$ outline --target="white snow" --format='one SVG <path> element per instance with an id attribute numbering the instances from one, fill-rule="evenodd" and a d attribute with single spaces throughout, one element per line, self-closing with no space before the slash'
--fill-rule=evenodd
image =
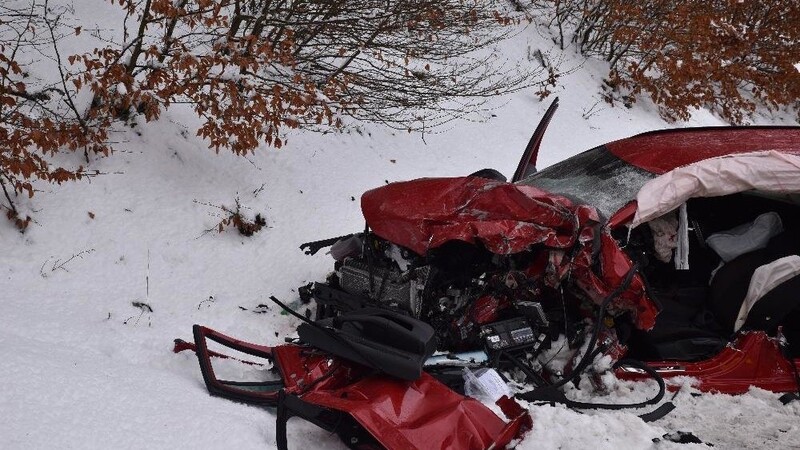
<path id="1" fill-rule="evenodd" d="M 152 448 L 177 449 L 218 448 L 259 449 L 275 447 L 274 412 L 208 396 L 193 353 L 172 354 L 173 338 L 191 339 L 191 324 L 200 323 L 253 343 L 278 344 L 294 333 L 296 322 L 270 305 L 267 314 L 253 312 L 272 295 L 297 305 L 296 287 L 325 277 L 333 262 L 324 252 L 306 257 L 297 247 L 304 242 L 346 234 L 364 228 L 358 202 L 362 191 L 387 183 L 421 177 L 464 175 L 491 166 L 510 176 L 536 124 L 551 100 L 538 101 L 531 90 L 494 102 L 495 109 L 420 136 L 367 125 L 343 134 L 292 133 L 283 149 L 262 148 L 245 159 L 223 151 L 218 155 L 194 135 L 197 123 L 190 111 L 175 106 L 156 123 L 117 130 L 113 156 L 92 160 L 89 168 L 102 174 L 62 186 L 41 184 L 33 200 L 17 199 L 19 208 L 30 211 L 36 221 L 24 235 L 0 220 L 0 384 L 0 448 Z M 800 437 L 800 404 L 781 405 L 776 394 L 756 389 L 742 396 L 712 395 L 692 396 L 687 384 L 674 399 L 678 409 L 657 423 L 645 424 L 634 415 L 645 411 L 590 411 L 583 414 L 560 407 L 531 406 L 534 426 L 519 448 L 708 448 L 651 441 L 672 430 L 690 431 L 719 448 L 797 448 Z M 555 93 L 562 103 L 543 141 L 540 168 L 602 143 L 649 130 L 674 126 L 722 124 L 707 111 L 697 111 L 688 123 L 666 124 L 646 100 L 629 109 L 604 107 L 598 93 L 605 66 L 597 61 L 581 62 L 570 49 L 558 54 L 548 39 L 530 28 L 506 45 L 509 55 L 530 47 L 551 51 L 568 67 L 584 66 L 562 77 Z M 249 239 L 230 229 L 220 234 L 214 230 L 224 214 L 220 207 L 232 208 L 237 198 L 248 216 L 262 213 L 268 226 Z M 303 421 L 291 421 L 289 431 L 290 448 L 345 448 L 336 438 Z M 647 398 L 655 392 L 655 384 L 617 382 L 611 391 L 615 401 Z M 78 166 L 83 154 L 60 155 L 58 160 Z M 148 304 L 153 312 L 132 306 L 134 301 Z M 570 392 L 571 397 L 586 395 L 584 390 Z"/>

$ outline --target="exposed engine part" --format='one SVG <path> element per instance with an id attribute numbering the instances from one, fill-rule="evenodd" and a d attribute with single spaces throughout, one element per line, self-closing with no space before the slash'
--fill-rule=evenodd
<path id="1" fill-rule="evenodd" d="M 385 256 L 393 261 L 398 267 L 402 272 L 406 272 L 413 263 L 410 257 L 410 253 L 406 250 L 394 244 L 389 244 L 389 248 L 385 251 Z"/>
<path id="2" fill-rule="evenodd" d="M 541 329 L 542 327 L 540 323 L 531 324 L 525 317 L 517 317 L 505 321 L 497 322 L 481 327 L 481 335 L 484 340 L 487 353 L 492 356 L 502 351 L 524 350 L 530 353 L 537 353 L 542 345 L 548 342 L 548 334 Z"/>
<path id="3" fill-rule="evenodd" d="M 325 284 L 315 284 L 311 292 L 317 303 L 317 319 L 335 316 L 360 307 L 375 306 L 401 312 L 429 323 L 436 332 L 440 350 L 451 352 L 474 350 L 486 346 L 480 330 L 487 325 L 516 318 L 524 324 L 529 324 L 529 329 L 534 336 L 520 357 L 527 358 L 529 353 L 536 353 L 549 339 L 551 320 L 560 320 L 558 314 L 549 320 L 550 306 L 546 309 L 539 301 L 543 294 L 537 282 L 518 270 L 513 270 L 514 262 L 509 258 L 500 258 L 479 247 L 460 242 L 445 246 L 429 258 L 422 258 L 405 249 L 368 233 L 347 236 L 332 246 L 338 256 L 349 254 L 336 263 L 334 272 Z M 363 243 L 360 253 L 355 251 L 359 243 Z"/>
<path id="4" fill-rule="evenodd" d="M 550 348 L 550 325 L 539 302 L 519 302 L 524 304 L 516 310 L 524 315 L 482 326 L 480 333 L 486 352 L 490 359 L 490 365 L 498 369 L 521 373 L 519 379 L 532 383 L 539 386 L 547 383 L 534 367 L 538 365 L 536 358 L 541 351 Z"/>
<path id="5" fill-rule="evenodd" d="M 534 389 L 524 394 L 528 400 L 558 401 L 576 407 L 593 406 L 615 408 L 624 406 L 570 402 L 558 388 L 574 380 L 589 367 L 589 363 L 609 344 L 598 337 L 601 326 L 594 327 L 586 350 L 567 375 L 554 380 L 549 377 L 543 364 L 537 360 L 540 353 L 550 347 L 555 330 L 569 331 L 570 323 L 564 295 L 571 295 L 573 305 L 581 296 L 548 285 L 540 271 L 530 272 L 529 266 L 537 261 L 533 252 L 510 255 L 492 254 L 482 246 L 456 241 L 441 246 L 424 258 L 372 234 L 367 230 L 356 240 L 349 236 L 337 248 L 337 255 L 349 255 L 335 263 L 335 272 L 329 276 L 326 284 L 316 283 L 311 293 L 317 304 L 317 320 L 326 323 L 324 319 L 339 320 L 350 311 L 365 308 L 388 309 L 410 315 L 429 325 L 436 337 L 439 351 L 460 352 L 483 348 L 487 356 L 486 365 L 499 370 L 511 379 L 531 385 Z M 640 267 L 635 263 L 618 287 L 604 298 L 594 318 L 594 324 L 603 324 L 610 303 L 628 287 Z M 454 387 L 463 386 L 459 365 L 437 364 L 426 368 L 437 378 Z M 660 381 L 660 393 L 651 400 L 633 406 L 640 406 L 661 400 L 665 385 Z M 356 251 L 359 241 L 363 243 L 360 253 Z M 660 379 L 652 369 L 653 378 Z"/>
<path id="6" fill-rule="evenodd" d="M 340 239 L 331 246 L 330 253 L 334 260 L 338 261 L 342 261 L 346 258 L 358 255 L 361 251 L 363 246 L 363 242 L 360 234 L 355 234 Z"/>
<path id="7" fill-rule="evenodd" d="M 431 270 L 430 266 L 424 266 L 402 274 L 399 270 L 388 268 L 379 268 L 373 267 L 371 271 L 368 263 L 354 258 L 346 258 L 339 270 L 339 282 L 342 289 L 351 294 L 367 297 L 380 305 L 386 306 L 406 312 L 416 318 L 421 318 L 424 294 L 429 287 L 429 282 Z"/>
<path id="8" fill-rule="evenodd" d="M 542 306 L 540 302 L 524 301 L 518 301 L 516 304 L 517 310 L 530 321 L 545 330 L 551 326 Z"/>

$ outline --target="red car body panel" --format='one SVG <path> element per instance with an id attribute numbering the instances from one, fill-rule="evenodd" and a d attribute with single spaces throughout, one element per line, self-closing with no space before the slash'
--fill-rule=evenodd
<path id="1" fill-rule="evenodd" d="M 388 449 L 472 449 L 503 448 L 525 428 L 530 426 L 530 418 L 525 411 L 517 411 L 507 424 L 477 400 L 459 395 L 424 372 L 416 381 L 405 381 L 383 375 L 373 375 L 358 379 L 338 389 L 314 389 L 302 396 L 303 401 L 328 408 L 347 412 Z"/>
<path id="2" fill-rule="evenodd" d="M 768 337 L 764 332 L 748 332 L 740 334 L 733 342 L 714 357 L 698 362 L 664 361 L 647 362 L 666 379 L 677 377 L 691 377 L 697 380 L 696 388 L 704 392 L 717 392 L 729 394 L 739 394 L 747 392 L 751 386 L 775 392 L 790 392 L 798 389 L 795 373 L 790 361 L 783 356 L 776 339 Z M 619 369 L 616 374 L 622 379 L 647 379 L 646 375 Z M 793 359 L 795 366 L 800 369 L 800 359 Z"/>
<path id="3" fill-rule="evenodd" d="M 605 144 L 611 153 L 632 165 L 659 175 L 674 169 L 706 159 L 733 154 L 762 151 L 775 150 L 800 155 L 800 127 L 709 127 L 658 131 L 646 133 Z"/>
<path id="4" fill-rule="evenodd" d="M 551 195 L 535 188 L 474 177 L 455 178 L 429 178 L 395 183 L 365 192 L 361 200 L 362 211 L 369 226 L 378 236 L 410 249 L 421 255 L 451 240 L 457 240 L 473 243 L 482 242 L 489 251 L 498 254 L 511 254 L 521 252 L 533 244 L 543 243 L 551 247 L 564 248 L 574 244 L 578 225 L 571 210 L 573 205 L 565 198 Z"/>

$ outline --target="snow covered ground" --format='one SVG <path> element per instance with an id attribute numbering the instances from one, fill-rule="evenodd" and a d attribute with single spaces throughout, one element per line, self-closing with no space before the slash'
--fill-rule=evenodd
<path id="1" fill-rule="evenodd" d="M 31 204 L 20 198 L 21 208 L 35 208 L 34 223 L 24 235 L 0 220 L 0 384 L 0 448 L 274 448 L 274 412 L 211 397 L 206 392 L 194 354 L 172 354 L 173 338 L 190 339 L 192 324 L 199 323 L 248 341 L 277 345 L 292 334 L 297 323 L 271 305 L 266 313 L 255 312 L 272 295 L 291 303 L 297 299 L 296 287 L 323 278 L 332 265 L 328 255 L 305 256 L 297 247 L 304 242 L 350 233 L 363 227 L 358 198 L 363 191 L 389 182 L 427 176 L 456 176 L 490 166 L 510 175 L 549 99 L 539 103 L 531 90 L 495 101 L 494 110 L 422 136 L 367 126 L 339 134 L 293 133 L 282 150 L 264 148 L 245 158 L 209 150 L 194 134 L 192 115 L 175 107 L 158 122 L 117 132 L 114 155 L 90 162 L 103 175 L 63 186 L 41 185 Z M 560 407 L 531 407 L 534 426 L 519 448 L 689 448 L 693 446 L 652 440 L 672 431 L 689 431 L 718 448 L 800 448 L 800 405 L 781 406 L 777 395 L 756 389 L 743 396 L 710 395 L 692 396 L 688 386 L 675 397 L 676 411 L 660 421 L 646 425 L 630 411 L 577 413 Z M 540 168 L 604 142 L 657 128 L 722 124 L 708 112 L 698 111 L 689 123 L 665 124 L 645 101 L 631 110 L 598 104 L 602 63 L 580 63 L 570 51 L 560 54 L 533 28 L 528 28 L 506 49 L 542 48 L 563 59 L 562 69 L 576 67 L 555 90 L 562 103 L 543 142 Z M 248 239 L 233 231 L 213 231 L 222 217 L 220 206 L 233 207 L 237 198 L 247 215 L 263 214 L 268 227 Z M 296 420 L 290 426 L 290 448 L 344 448 L 336 437 Z M 645 384 L 620 383 L 613 396 L 645 398 L 656 387 Z M 151 306 L 152 312 L 134 305 L 137 301 Z M 62 156 L 77 161 L 82 154 Z"/>

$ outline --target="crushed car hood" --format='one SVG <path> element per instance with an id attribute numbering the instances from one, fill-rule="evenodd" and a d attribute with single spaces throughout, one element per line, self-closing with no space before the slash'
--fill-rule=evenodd
<path id="1" fill-rule="evenodd" d="M 474 177 L 426 178 L 392 184 L 368 191 L 362 197 L 362 211 L 367 223 L 377 236 L 423 255 L 447 242 L 454 240 L 483 245 L 490 252 L 501 255 L 509 255 L 529 250 L 537 244 L 547 250 L 549 283 L 554 287 L 568 277 L 589 298 L 598 304 L 620 285 L 634 264 L 600 223 L 599 216 L 594 208 L 584 205 L 576 205 L 566 198 L 532 187 Z M 637 328 L 646 329 L 652 328 L 659 308 L 646 294 L 642 278 L 637 274 L 630 285 L 612 302 L 611 307 L 619 312 L 629 312 Z"/>
<path id="2" fill-rule="evenodd" d="M 395 183 L 368 191 L 362 197 L 362 210 L 368 224 L 377 235 L 394 243 L 408 248 L 422 255 L 452 239 L 472 243 L 481 242 L 490 251 L 497 254 L 512 254 L 527 250 L 531 245 L 540 243 L 552 247 L 563 248 L 573 245 L 578 223 L 576 219 L 575 208 L 569 200 L 529 186 L 522 186 L 475 177 L 427 178 Z M 596 221 L 597 215 L 584 207 L 584 213 Z"/>

